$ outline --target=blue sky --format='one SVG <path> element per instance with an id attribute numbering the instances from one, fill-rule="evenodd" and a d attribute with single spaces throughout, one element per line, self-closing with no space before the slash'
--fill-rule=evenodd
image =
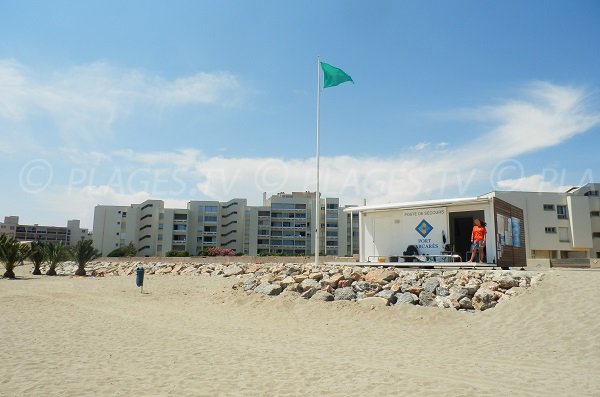
<path id="1" fill-rule="evenodd" d="M 85 1 L 0 1 L 0 172 L 6 184 L 0 199 L 0 215 L 20 215 L 22 222 L 63 224 L 75 217 L 91 228 L 94 204 L 128 204 L 150 198 L 166 199 L 168 205 L 180 206 L 189 200 L 245 198 L 258 205 L 262 192 L 314 190 L 316 83 L 316 57 L 344 69 L 357 82 L 323 90 L 321 98 L 322 188 L 327 196 L 341 196 L 344 203 L 379 202 L 475 195 L 495 189 L 557 190 L 599 179 L 600 85 L 600 3 L 596 1 L 453 1 L 307 1 L 211 1 Z"/>

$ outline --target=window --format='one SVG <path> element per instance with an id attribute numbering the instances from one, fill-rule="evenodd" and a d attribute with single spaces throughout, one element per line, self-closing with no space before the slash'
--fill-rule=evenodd
<path id="1" fill-rule="evenodd" d="M 568 218 L 567 213 L 567 206 L 565 205 L 557 205 L 556 208 L 557 213 L 557 217 L 560 219 L 566 219 Z"/>
<path id="2" fill-rule="evenodd" d="M 591 211 L 590 214 L 590 216 L 595 217 L 600 216 L 600 211 Z"/>
<path id="3" fill-rule="evenodd" d="M 120 225 L 122 223 L 119 221 L 117 221 L 117 225 Z"/>
<path id="4" fill-rule="evenodd" d="M 336 231 L 327 231 L 326 234 L 326 236 L 331 237 L 336 237 L 338 236 L 338 232 Z"/>
<path id="5" fill-rule="evenodd" d="M 583 195 L 586 196 L 599 196 L 599 191 L 597 190 L 592 190 L 587 192 Z"/>
<path id="6" fill-rule="evenodd" d="M 593 238 L 600 238 L 600 232 L 593 232 L 592 235 Z"/>
<path id="7" fill-rule="evenodd" d="M 159 241 L 163 240 L 163 235 L 162 234 L 158 234 L 157 240 L 158 239 Z"/>
<path id="8" fill-rule="evenodd" d="M 545 227 L 545 232 L 548 233 L 555 233 L 557 232 L 556 227 Z"/>
<path id="9" fill-rule="evenodd" d="M 204 216 L 204 221 L 207 222 L 217 222 L 217 216 Z"/>
<path id="10" fill-rule="evenodd" d="M 558 233 L 559 241 L 562 242 L 569 242 L 570 240 L 569 233 L 569 229 L 566 227 L 559 227 L 558 229 Z"/>
<path id="11" fill-rule="evenodd" d="M 326 206 L 328 210 L 333 210 L 338 209 L 338 204 L 333 204 L 329 203 L 331 204 L 327 204 L 327 206 Z"/>
<path id="12" fill-rule="evenodd" d="M 543 204 L 543 209 L 546 211 L 554 211 L 555 207 L 553 204 Z"/>
<path id="13" fill-rule="evenodd" d="M 117 237 L 120 233 L 118 232 L 116 232 Z"/>
<path id="14" fill-rule="evenodd" d="M 218 206 L 205 206 L 204 209 L 205 212 L 209 212 L 214 213 L 218 212 Z"/>
<path id="15" fill-rule="evenodd" d="M 162 250 L 162 245 L 157 245 L 157 251 L 161 252 Z"/>
<path id="16" fill-rule="evenodd" d="M 161 230 L 164 228 L 164 223 L 163 225 L 162 223 L 158 225 L 158 229 Z"/>

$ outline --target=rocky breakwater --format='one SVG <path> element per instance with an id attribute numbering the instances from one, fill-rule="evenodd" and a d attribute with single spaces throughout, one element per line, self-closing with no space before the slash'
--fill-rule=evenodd
<path id="1" fill-rule="evenodd" d="M 544 274 L 523 271 L 475 270 L 423 270 L 331 265 L 325 264 L 317 267 L 313 264 L 275 263 L 253 264 L 241 263 L 225 264 L 213 263 L 123 262 L 96 261 L 88 265 L 88 274 L 95 277 L 133 275 L 137 266 L 144 266 L 147 275 L 197 275 L 227 277 L 235 277 L 240 280 L 234 285 L 234 289 L 271 296 L 286 295 L 321 301 L 356 301 L 379 306 L 392 305 L 414 305 L 456 309 L 466 311 L 484 311 L 521 293 L 541 280 Z"/>
<path id="2" fill-rule="evenodd" d="M 465 270 L 401 270 L 388 268 L 323 266 L 316 268 L 312 265 L 291 265 L 287 264 L 273 267 L 262 267 L 254 271 L 238 275 L 241 279 L 233 288 L 268 295 L 291 295 L 313 300 L 329 301 L 344 300 L 362 302 L 376 306 L 399 305 L 414 305 L 456 309 L 466 311 L 481 311 L 489 309 L 521 293 L 541 280 L 543 274 L 520 271 Z"/>

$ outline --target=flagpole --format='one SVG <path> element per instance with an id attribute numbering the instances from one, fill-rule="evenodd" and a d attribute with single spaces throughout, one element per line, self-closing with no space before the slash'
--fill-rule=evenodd
<path id="1" fill-rule="evenodd" d="M 316 191 L 315 195 L 316 209 L 316 221 L 315 252 L 315 265 L 319 266 L 320 236 L 320 202 L 319 179 L 320 169 L 320 58 L 317 56 L 317 114 L 316 137 Z"/>

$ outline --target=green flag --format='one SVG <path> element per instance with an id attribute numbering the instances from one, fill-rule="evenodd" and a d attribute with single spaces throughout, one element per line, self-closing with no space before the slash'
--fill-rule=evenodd
<path id="1" fill-rule="evenodd" d="M 341 69 L 338 68 L 323 62 L 319 62 L 323 71 L 324 77 L 323 88 L 333 87 L 345 82 L 350 81 L 354 83 L 351 77 Z"/>

